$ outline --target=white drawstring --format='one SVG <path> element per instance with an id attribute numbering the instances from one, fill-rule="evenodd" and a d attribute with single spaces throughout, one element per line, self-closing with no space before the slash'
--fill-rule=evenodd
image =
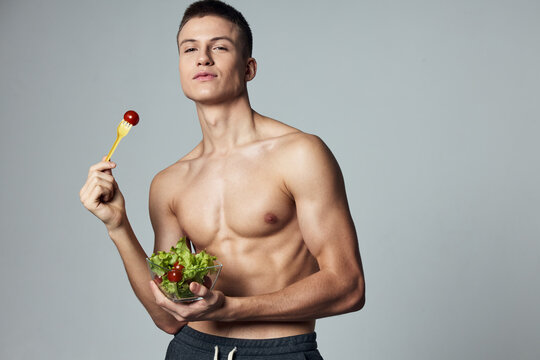
<path id="1" fill-rule="evenodd" d="M 235 347 L 229 352 L 227 360 L 233 360 L 234 355 L 237 351 L 237 347 Z M 219 348 L 216 344 L 215 349 L 214 360 L 219 360 Z"/>

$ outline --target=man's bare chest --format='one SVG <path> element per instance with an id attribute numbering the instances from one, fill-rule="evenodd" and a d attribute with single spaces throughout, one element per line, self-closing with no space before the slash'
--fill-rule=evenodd
<path id="1" fill-rule="evenodd" d="M 219 239 L 223 240 L 237 238 L 254 239 L 273 235 L 288 225 L 295 215 L 294 202 L 287 193 L 280 171 L 275 167 L 280 165 L 272 161 L 266 156 L 251 157 L 238 156 L 228 159 L 202 162 L 192 166 L 182 180 L 181 190 L 173 198 L 174 209 L 183 232 L 196 243 L 203 247 Z"/>

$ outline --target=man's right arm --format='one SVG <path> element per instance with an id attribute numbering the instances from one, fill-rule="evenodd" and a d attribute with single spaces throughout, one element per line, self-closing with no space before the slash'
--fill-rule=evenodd
<path id="1" fill-rule="evenodd" d="M 174 317 L 155 304 L 155 299 L 149 287 L 150 275 L 146 263 L 146 254 L 136 237 L 126 215 L 124 199 L 112 174 L 111 169 L 115 167 L 114 163 L 103 161 L 92 166 L 89 171 L 88 178 L 80 193 L 80 198 L 83 205 L 106 225 L 109 235 L 119 251 L 131 285 L 136 295 L 146 309 L 157 326 L 164 331 L 171 334 L 176 333 L 185 323 L 178 322 Z M 151 216 L 156 234 L 156 248 L 161 247 L 163 250 L 167 243 L 171 242 L 172 237 L 178 234 L 175 243 L 180 236 L 180 230 L 176 221 L 172 222 L 166 213 L 167 205 L 161 202 L 167 200 L 163 195 L 165 190 L 160 188 L 159 174 L 152 183 L 150 198 L 150 206 Z M 166 215 L 164 219 L 160 219 L 162 215 Z"/>

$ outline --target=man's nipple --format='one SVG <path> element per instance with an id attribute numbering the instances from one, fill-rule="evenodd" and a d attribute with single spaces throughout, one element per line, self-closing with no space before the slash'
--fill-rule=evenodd
<path id="1" fill-rule="evenodd" d="M 278 219 L 276 215 L 272 213 L 266 213 L 264 217 L 264 221 L 269 224 L 273 224 L 277 223 Z"/>

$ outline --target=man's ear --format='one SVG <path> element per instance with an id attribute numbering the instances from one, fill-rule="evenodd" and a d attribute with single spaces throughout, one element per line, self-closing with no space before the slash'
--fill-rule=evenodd
<path id="1" fill-rule="evenodd" d="M 253 58 L 249 58 L 247 61 L 246 67 L 245 80 L 247 82 L 251 81 L 255 76 L 257 71 L 257 63 L 255 59 Z"/>

